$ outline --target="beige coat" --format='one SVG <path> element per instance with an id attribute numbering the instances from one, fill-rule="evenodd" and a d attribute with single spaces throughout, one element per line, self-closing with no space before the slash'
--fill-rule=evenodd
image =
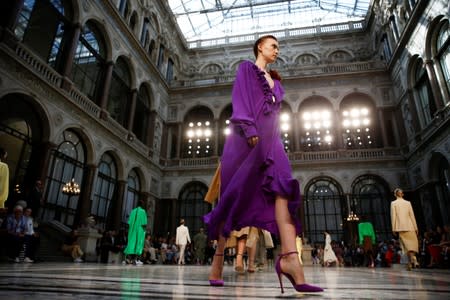
<path id="1" fill-rule="evenodd" d="M 391 214 L 392 230 L 393 232 L 418 231 L 416 221 L 412 207 L 410 202 L 402 198 L 398 198 L 391 203 Z"/>

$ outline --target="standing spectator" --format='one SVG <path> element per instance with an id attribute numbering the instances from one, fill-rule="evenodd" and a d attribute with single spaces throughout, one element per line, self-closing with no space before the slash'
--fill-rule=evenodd
<path id="1" fill-rule="evenodd" d="M 23 217 L 23 207 L 17 204 L 14 208 L 13 213 L 7 217 L 7 225 L 8 241 L 9 239 L 8 246 L 8 256 L 10 260 L 19 263 L 19 255 L 24 243 L 24 239 L 26 228 L 25 220 Z"/>
<path id="2" fill-rule="evenodd" d="M 419 265 L 415 256 L 418 251 L 418 238 L 417 240 L 418 230 L 413 210 L 410 202 L 402 198 L 405 195 L 401 189 L 397 188 L 394 192 L 396 199 L 391 204 L 391 214 L 392 230 L 395 234 L 399 234 L 400 241 L 403 253 L 407 253 L 408 257 L 408 264 L 407 268 L 409 271 L 413 267 L 418 267 Z"/>
<path id="3" fill-rule="evenodd" d="M 139 256 L 142 255 L 144 247 L 147 221 L 147 214 L 144 208 L 144 201 L 140 200 L 137 207 L 132 210 L 130 214 L 128 223 L 129 225 L 128 238 L 128 242 L 127 246 L 124 251 L 125 257 L 130 256 L 133 264 L 138 265 L 144 264 L 139 260 Z"/>
<path id="4" fill-rule="evenodd" d="M 337 258 L 335 254 L 331 245 L 331 237 L 329 233 L 325 231 L 324 233 L 325 237 L 325 242 L 324 255 L 323 262 L 326 267 L 330 266 L 334 263 L 337 263 Z"/>
<path id="5" fill-rule="evenodd" d="M 5 207 L 5 203 L 8 197 L 9 189 L 9 170 L 8 165 L 3 161 L 6 161 L 7 156 L 7 152 L 2 148 L 0 148 L 0 209 L 4 209 Z"/>
<path id="6" fill-rule="evenodd" d="M 32 211 L 35 218 L 38 218 L 38 211 L 43 201 L 42 194 L 43 196 L 43 185 L 41 180 L 36 180 L 35 184 L 33 188 L 30 192 L 27 203 L 27 207 L 30 207 Z"/>
<path id="7" fill-rule="evenodd" d="M 207 244 L 207 237 L 205 233 L 203 228 L 200 228 L 199 232 L 194 236 L 193 241 L 194 247 L 195 259 L 197 264 L 203 264 L 205 260 L 205 252 Z"/>
<path id="8" fill-rule="evenodd" d="M 185 257 L 184 257 L 186 245 L 191 242 L 191 241 L 188 228 L 184 225 L 185 223 L 184 219 L 180 219 L 180 226 L 177 227 L 176 234 L 176 244 L 179 250 L 179 255 L 178 264 L 185 264 Z"/>
<path id="9" fill-rule="evenodd" d="M 359 242 L 359 243 L 363 245 L 365 256 L 366 262 L 365 260 L 365 265 L 369 267 L 374 267 L 374 261 L 373 246 L 376 242 L 375 232 L 372 223 L 365 221 L 367 222 L 362 222 L 358 224 Z"/>
<path id="10" fill-rule="evenodd" d="M 28 207 L 27 207 L 24 212 L 24 221 L 26 225 L 26 229 L 24 238 L 24 242 L 26 246 L 25 249 L 25 255 L 24 262 L 29 263 L 33 263 L 35 258 L 35 254 L 37 246 L 39 243 L 39 235 L 38 233 L 34 231 L 34 220 L 32 216 L 32 209 Z"/>

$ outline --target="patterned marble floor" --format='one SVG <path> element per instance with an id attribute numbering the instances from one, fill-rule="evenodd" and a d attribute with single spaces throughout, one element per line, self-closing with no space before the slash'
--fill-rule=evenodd
<path id="1" fill-rule="evenodd" d="M 318 295 L 297 294 L 284 277 L 285 293 L 281 294 L 273 267 L 257 273 L 240 275 L 235 273 L 231 266 L 226 266 L 224 271 L 225 287 L 210 287 L 207 283 L 208 266 L 186 266 L 148 265 L 140 266 L 86 263 L 79 264 L 67 263 L 43 263 L 32 264 L 14 264 L 4 263 L 0 264 L 0 299 L 136 299 L 274 299 L 278 298 L 289 299 L 450 299 L 450 270 L 421 269 L 408 272 L 401 265 L 396 265 L 392 268 L 323 268 L 319 266 L 305 266 L 305 273 L 308 281 L 324 287 L 326 291 Z"/>

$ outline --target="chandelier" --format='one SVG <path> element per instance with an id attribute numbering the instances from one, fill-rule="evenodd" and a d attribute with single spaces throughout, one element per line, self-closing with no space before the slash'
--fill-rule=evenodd
<path id="1" fill-rule="evenodd" d="M 74 179 L 71 180 L 64 185 L 62 189 L 62 193 L 68 195 L 68 196 L 72 196 L 79 195 L 80 193 L 80 188 L 78 184 L 76 183 Z"/>
<path id="2" fill-rule="evenodd" d="M 359 217 L 352 211 L 351 210 L 347 218 L 345 219 L 348 221 L 359 221 Z"/>

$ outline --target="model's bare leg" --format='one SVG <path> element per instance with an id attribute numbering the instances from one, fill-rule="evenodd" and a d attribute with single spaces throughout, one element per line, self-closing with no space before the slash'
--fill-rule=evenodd
<path id="1" fill-rule="evenodd" d="M 256 255 L 257 245 L 259 243 L 255 242 L 252 246 L 253 247 L 247 247 L 248 258 L 248 262 L 247 271 L 251 273 L 255 272 L 255 266 L 254 264 Z"/>
<path id="2" fill-rule="evenodd" d="M 280 235 L 281 245 L 281 254 L 297 251 L 296 244 L 296 228 L 288 209 L 288 200 L 280 196 L 277 196 L 275 204 L 275 215 Z M 300 263 L 297 255 L 287 255 L 282 258 L 280 263 L 282 271 L 291 275 L 294 279 L 296 284 L 301 284 L 305 283 L 305 279 L 302 265 Z"/>
<path id="3" fill-rule="evenodd" d="M 222 278 L 223 267 L 224 261 L 224 254 L 226 242 L 226 239 L 221 235 L 220 234 L 218 241 L 217 247 L 215 251 L 215 255 L 214 255 L 208 279 L 211 280 L 221 280 Z"/>
<path id="4" fill-rule="evenodd" d="M 244 237 L 240 237 L 237 241 L 236 250 L 236 254 L 235 271 L 240 273 L 244 272 L 243 256 L 245 251 L 246 240 L 246 236 Z"/>

